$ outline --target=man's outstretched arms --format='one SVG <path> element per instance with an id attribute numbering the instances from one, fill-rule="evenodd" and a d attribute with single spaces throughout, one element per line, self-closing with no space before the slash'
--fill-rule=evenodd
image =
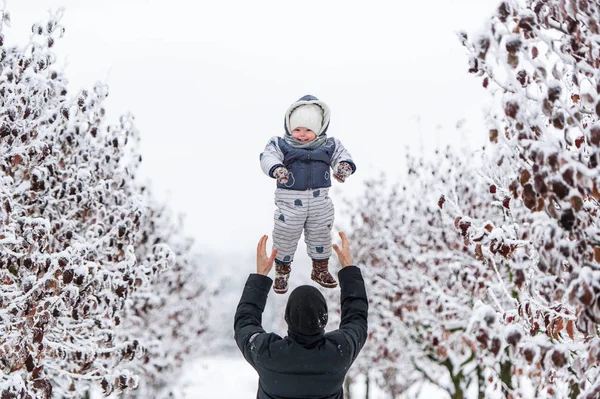
<path id="1" fill-rule="evenodd" d="M 368 330 L 367 318 L 368 316 L 368 301 L 364 281 L 360 269 L 356 266 L 351 265 L 353 262 L 348 242 L 344 233 L 340 231 L 340 236 L 342 240 L 342 246 L 341 250 L 336 244 L 332 245 L 340 261 L 342 268 L 338 274 L 341 291 L 341 320 L 339 330 L 342 331 L 349 341 L 352 349 L 352 361 L 356 358 L 367 340 Z"/>
<path id="2" fill-rule="evenodd" d="M 281 339 L 275 334 L 267 334 L 262 327 L 262 314 L 265 307 L 268 294 L 273 282 L 267 275 L 271 269 L 278 250 L 274 249 L 270 257 L 266 257 L 266 246 L 267 236 L 262 236 L 257 247 L 257 273 L 249 276 L 244 288 L 240 301 L 237 307 L 234 319 L 234 337 L 238 347 L 248 362 L 256 368 L 258 360 L 260 356 L 261 348 L 274 340 Z"/>
<path id="3" fill-rule="evenodd" d="M 237 308 L 234 319 L 234 337 L 238 347 L 246 359 L 251 365 L 255 366 L 259 356 L 257 349 L 259 343 L 263 344 L 265 340 L 270 341 L 268 336 L 273 334 L 267 334 L 262 327 L 262 314 L 266 304 L 267 296 L 272 284 L 272 280 L 266 276 L 258 274 L 251 274 L 246 282 L 243 293 Z"/>
<path id="4" fill-rule="evenodd" d="M 360 269 L 356 266 L 349 266 L 342 269 L 338 274 L 341 290 L 341 320 L 339 330 L 344 333 L 351 343 L 353 353 L 352 357 L 353 361 L 358 355 L 367 340 L 368 328 L 367 320 L 368 312 L 368 302 L 363 278 Z"/>

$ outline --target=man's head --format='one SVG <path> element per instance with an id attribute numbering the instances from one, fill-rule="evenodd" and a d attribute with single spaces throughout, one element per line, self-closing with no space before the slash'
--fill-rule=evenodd
<path id="1" fill-rule="evenodd" d="M 285 319 L 288 325 L 288 332 L 305 336 L 311 336 L 318 335 L 323 333 L 328 319 L 328 310 L 325 298 L 317 288 L 307 285 L 302 285 L 293 290 L 288 299 L 285 314 Z"/>

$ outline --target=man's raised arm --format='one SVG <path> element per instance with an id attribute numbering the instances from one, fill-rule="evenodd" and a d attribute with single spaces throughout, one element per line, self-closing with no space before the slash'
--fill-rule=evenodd
<path id="1" fill-rule="evenodd" d="M 272 268 L 277 251 L 275 248 L 269 258 L 266 254 L 266 246 L 267 236 L 265 235 L 259 241 L 257 248 L 257 273 L 249 276 L 236 311 L 234 319 L 234 337 L 238 347 L 248 362 L 255 367 L 258 356 L 262 347 L 272 341 L 280 338 L 275 334 L 266 334 L 262 326 L 262 314 L 266 304 L 267 296 L 273 282 L 272 279 L 267 276 Z"/>
<path id="2" fill-rule="evenodd" d="M 352 265 L 352 258 L 348 242 L 344 233 L 340 231 L 340 236 L 342 240 L 342 249 L 334 244 L 333 247 L 337 254 L 341 264 L 342 268 L 338 274 L 341 291 L 341 320 L 339 330 L 343 332 L 350 342 L 353 350 L 352 359 L 355 360 L 366 341 L 368 332 L 367 316 L 368 318 L 368 301 L 364 281 L 360 269 L 356 266 Z"/>
<path id="3" fill-rule="evenodd" d="M 262 327 L 262 314 L 266 304 L 267 296 L 272 284 L 272 280 L 266 276 L 258 274 L 251 274 L 248 278 L 234 317 L 234 337 L 238 347 L 246 359 L 250 364 L 254 365 L 254 359 L 251 352 L 252 342 L 257 338 L 258 334 L 265 333 Z"/>

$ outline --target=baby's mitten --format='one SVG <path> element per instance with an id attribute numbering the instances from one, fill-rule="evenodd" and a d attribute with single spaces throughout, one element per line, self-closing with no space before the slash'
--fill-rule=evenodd
<path id="1" fill-rule="evenodd" d="M 351 165 L 347 162 L 341 161 L 343 162 L 340 162 L 333 176 L 335 179 L 341 183 L 343 183 L 347 177 L 349 177 L 352 173 L 352 169 Z"/>
<path id="2" fill-rule="evenodd" d="M 283 166 L 281 166 L 276 168 L 273 172 L 273 176 L 276 178 L 279 183 L 284 184 L 288 182 L 289 177 L 289 173 L 287 169 Z"/>

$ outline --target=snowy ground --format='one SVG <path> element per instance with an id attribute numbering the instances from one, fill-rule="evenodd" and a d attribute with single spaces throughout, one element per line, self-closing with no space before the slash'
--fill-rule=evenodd
<path id="1" fill-rule="evenodd" d="M 204 358 L 191 365 L 182 376 L 181 383 L 183 385 L 186 398 L 235 399 L 255 399 L 256 395 L 258 376 L 255 372 L 240 355 L 235 357 L 218 356 Z M 404 397 L 407 399 L 445 399 L 449 396 L 444 392 L 431 387 L 423 390 L 419 398 L 410 392 Z M 351 388 L 351 399 L 362 399 L 366 397 L 363 384 L 357 384 Z M 370 399 L 390 399 L 380 392 L 376 392 L 372 389 L 369 396 Z"/>

